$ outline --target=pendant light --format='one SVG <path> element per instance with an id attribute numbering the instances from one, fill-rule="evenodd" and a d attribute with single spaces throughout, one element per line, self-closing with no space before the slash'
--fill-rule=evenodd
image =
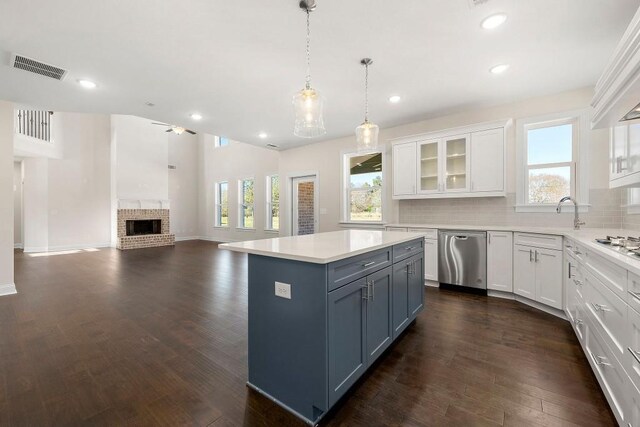
<path id="1" fill-rule="evenodd" d="M 365 66 L 365 118 L 363 123 L 356 128 L 357 150 L 359 152 L 370 152 L 377 149 L 378 142 L 379 126 L 368 121 L 368 68 L 374 62 L 369 58 L 365 58 L 361 60 L 361 64 Z"/>
<path id="2" fill-rule="evenodd" d="M 305 87 L 293 96 L 293 104 L 295 112 L 295 118 L 294 135 L 305 138 L 312 138 L 320 136 L 326 133 L 323 120 L 323 100 L 318 91 L 311 87 L 310 62 L 310 13 L 316 8 L 316 4 L 315 0 L 304 0 L 299 3 L 300 8 L 306 13 L 307 34 L 306 32 L 306 49 L 307 69 Z"/>

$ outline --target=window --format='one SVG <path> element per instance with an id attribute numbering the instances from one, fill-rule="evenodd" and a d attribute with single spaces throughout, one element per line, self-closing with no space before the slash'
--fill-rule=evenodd
<path id="1" fill-rule="evenodd" d="M 540 212 L 549 211 L 565 196 L 571 196 L 582 204 L 587 202 L 587 189 L 580 187 L 589 182 L 585 163 L 580 161 L 580 144 L 584 145 L 582 152 L 586 152 L 586 131 L 584 115 L 579 112 L 572 114 L 564 114 L 523 120 L 518 122 L 517 137 L 517 147 L 519 162 L 519 168 L 517 194 L 517 212 Z"/>
<path id="2" fill-rule="evenodd" d="M 229 139 L 225 137 L 215 136 L 215 147 L 223 147 L 228 145 L 229 143 Z"/>
<path id="3" fill-rule="evenodd" d="M 347 222 L 382 222 L 383 178 L 383 156 L 381 152 L 365 154 L 344 154 L 344 173 L 345 181 L 344 186 L 346 190 L 344 195 L 345 205 L 344 217 Z"/>
<path id="4" fill-rule="evenodd" d="M 228 195 L 228 182 L 216 182 L 215 201 L 215 225 L 218 227 L 229 227 Z"/>
<path id="5" fill-rule="evenodd" d="M 279 230 L 280 209 L 279 206 L 279 179 L 278 175 L 266 176 L 267 202 L 267 221 L 266 228 L 270 230 Z"/>
<path id="6" fill-rule="evenodd" d="M 244 179 L 239 181 L 238 191 L 240 203 L 239 204 L 239 218 L 238 223 L 240 228 L 254 228 L 254 179 Z"/>

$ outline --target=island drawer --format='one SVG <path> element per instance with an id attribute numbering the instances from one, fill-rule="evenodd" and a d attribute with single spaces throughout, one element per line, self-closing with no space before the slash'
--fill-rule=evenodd
<path id="1" fill-rule="evenodd" d="M 423 252 L 424 248 L 424 238 L 414 240 L 399 244 L 393 246 L 393 263 L 397 262 Z"/>
<path id="2" fill-rule="evenodd" d="M 392 264 L 392 248 L 388 247 L 375 251 L 359 255 L 334 262 L 328 265 L 328 291 L 331 291 Z"/>

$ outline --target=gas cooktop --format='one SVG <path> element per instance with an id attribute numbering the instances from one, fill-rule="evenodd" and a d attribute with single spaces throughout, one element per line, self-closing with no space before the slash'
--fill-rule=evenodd
<path id="1" fill-rule="evenodd" d="M 606 238 L 596 239 L 596 242 L 602 245 L 608 246 L 612 250 L 617 252 L 623 254 L 636 257 L 640 257 L 640 237 L 633 237 L 629 236 L 625 237 L 621 236 L 607 236 Z"/>

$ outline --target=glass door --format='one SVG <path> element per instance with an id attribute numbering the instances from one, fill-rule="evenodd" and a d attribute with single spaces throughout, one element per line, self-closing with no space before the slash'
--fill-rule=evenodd
<path id="1" fill-rule="evenodd" d="M 315 234 L 318 222 L 317 213 L 317 193 L 316 176 L 309 176 L 292 178 L 292 235 L 296 236 L 300 235 Z"/>
<path id="2" fill-rule="evenodd" d="M 445 191 L 468 191 L 469 157 L 469 135 L 461 135 L 448 138 L 444 140 L 445 170 Z"/>
<path id="3" fill-rule="evenodd" d="M 418 154 L 419 152 L 419 193 L 428 193 L 440 191 L 439 168 L 440 161 L 439 148 L 439 140 L 432 140 L 419 143 Z"/>

